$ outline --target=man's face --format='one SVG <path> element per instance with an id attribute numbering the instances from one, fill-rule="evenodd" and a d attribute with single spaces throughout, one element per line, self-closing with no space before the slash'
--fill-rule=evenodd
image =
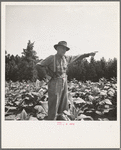
<path id="1" fill-rule="evenodd" d="M 64 55 L 66 52 L 66 47 L 62 46 L 58 46 L 57 48 L 57 52 L 60 56 L 64 56 Z"/>

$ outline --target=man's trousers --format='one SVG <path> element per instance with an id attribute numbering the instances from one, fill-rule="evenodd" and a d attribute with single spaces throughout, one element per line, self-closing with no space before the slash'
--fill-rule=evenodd
<path id="1" fill-rule="evenodd" d="M 68 110 L 68 95 L 67 91 L 68 93 L 67 80 L 67 76 L 63 78 L 59 78 L 51 79 L 48 85 L 48 98 L 49 96 L 48 101 L 48 120 L 56 120 L 57 114 L 59 114 L 63 113 L 64 110 Z"/>

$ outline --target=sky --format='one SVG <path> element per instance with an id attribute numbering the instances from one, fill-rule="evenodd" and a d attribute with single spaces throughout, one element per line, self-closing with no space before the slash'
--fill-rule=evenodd
<path id="1" fill-rule="evenodd" d="M 119 57 L 119 2 L 108 2 L 61 2 L 63 3 L 57 2 L 35 2 L 37 3 L 29 2 L 30 3 L 24 2 L 10 3 L 5 5 L 5 50 L 7 50 L 7 53 L 20 56 L 23 51 L 27 46 L 28 40 L 34 42 L 34 49 L 37 53 L 38 59 L 43 59 L 47 57 L 56 53 L 56 51 L 53 46 L 60 41 L 67 41 L 67 46 L 71 49 L 65 54 L 70 55 L 75 55 L 93 52 L 98 51 L 95 57 L 96 61 L 103 57 L 108 60 L 109 58 L 113 59 L 115 57 Z"/>

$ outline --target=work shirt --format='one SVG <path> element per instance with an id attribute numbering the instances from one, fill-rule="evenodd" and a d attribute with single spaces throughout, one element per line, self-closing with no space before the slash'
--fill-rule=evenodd
<path id="1" fill-rule="evenodd" d="M 74 61 L 76 61 L 78 58 L 79 60 L 89 56 L 89 54 L 86 54 L 74 56 L 69 56 L 65 55 L 62 57 L 58 57 L 57 54 L 55 55 L 51 55 L 45 59 L 38 63 L 36 64 L 39 65 L 40 65 L 45 73 L 49 75 L 49 76 L 53 78 L 55 77 L 59 77 L 65 75 L 67 70 L 68 65 Z"/>

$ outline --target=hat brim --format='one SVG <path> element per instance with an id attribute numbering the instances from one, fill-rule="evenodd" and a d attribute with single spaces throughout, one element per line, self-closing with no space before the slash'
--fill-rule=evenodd
<path id="1" fill-rule="evenodd" d="M 56 44 L 55 46 L 54 44 L 54 47 L 57 51 L 57 47 L 60 46 L 65 47 L 67 52 L 69 50 L 71 49 L 63 45 Z"/>

